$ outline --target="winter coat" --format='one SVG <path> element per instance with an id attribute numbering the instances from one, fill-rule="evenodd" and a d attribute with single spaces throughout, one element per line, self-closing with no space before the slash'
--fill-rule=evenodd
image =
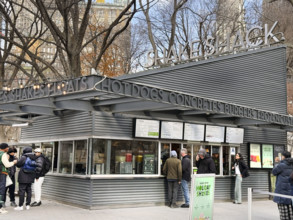
<path id="1" fill-rule="evenodd" d="M 185 155 L 182 159 L 182 179 L 189 182 L 191 179 L 191 163 L 189 158 L 187 154 L 186 157 Z"/>
<path id="2" fill-rule="evenodd" d="M 36 179 L 39 179 L 39 177 L 44 177 L 45 175 L 44 167 L 45 165 L 45 159 L 42 153 L 40 156 L 36 158 Z"/>
<path id="3" fill-rule="evenodd" d="M 215 163 L 214 162 L 212 158 L 211 158 L 207 153 L 203 159 L 200 158 L 197 162 L 196 160 L 196 167 L 198 168 L 197 173 L 198 174 L 215 173 L 216 173 Z"/>
<path id="4" fill-rule="evenodd" d="M 164 174 L 167 175 L 167 180 L 176 180 L 181 181 L 182 177 L 182 170 L 181 161 L 178 159 L 174 157 L 170 157 L 172 158 L 167 159 L 164 165 L 163 170 Z"/>
<path id="5" fill-rule="evenodd" d="M 245 178 L 249 176 L 248 169 L 248 167 L 245 163 L 243 159 L 239 160 L 238 161 L 236 160 L 235 164 L 237 164 L 238 162 L 240 172 L 242 176 L 242 178 Z"/>
<path id="6" fill-rule="evenodd" d="M 36 174 L 35 172 L 27 173 L 24 172 L 23 167 L 25 163 L 27 157 L 30 157 L 32 161 L 36 159 L 36 157 L 32 152 L 31 148 L 29 147 L 24 149 L 23 154 L 17 163 L 16 166 L 20 168 L 20 170 L 18 176 L 18 182 L 21 183 L 33 183 L 35 178 Z"/>
<path id="7" fill-rule="evenodd" d="M 276 182 L 276 186 L 275 193 L 277 193 L 285 195 L 291 195 L 291 184 L 289 180 L 290 174 L 292 173 L 293 169 L 293 158 L 287 158 L 283 160 L 282 160 L 279 165 L 274 168 L 273 167 L 272 174 L 276 176 L 277 176 Z M 279 204 L 291 204 L 292 200 L 288 198 L 284 198 L 276 196 L 274 196 L 273 201 Z"/>
<path id="8" fill-rule="evenodd" d="M 9 168 L 8 169 L 8 173 L 10 177 L 13 177 L 15 175 L 16 171 L 16 166 L 15 165 Z M 16 160 L 16 157 L 11 155 L 9 155 L 9 162 L 14 162 L 12 161 Z"/>

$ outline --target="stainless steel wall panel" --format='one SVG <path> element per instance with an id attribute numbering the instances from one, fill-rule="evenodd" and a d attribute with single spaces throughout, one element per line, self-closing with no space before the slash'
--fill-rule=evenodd
<path id="1" fill-rule="evenodd" d="M 285 47 L 272 47 L 238 54 L 225 56 L 209 60 L 196 62 L 148 71 L 132 75 L 122 76 L 118 78 L 141 83 L 157 86 L 168 89 L 181 91 L 193 94 L 207 98 L 215 99 L 269 111 L 273 111 L 284 114 L 287 112 L 286 108 L 287 104 L 286 95 L 286 52 Z"/>

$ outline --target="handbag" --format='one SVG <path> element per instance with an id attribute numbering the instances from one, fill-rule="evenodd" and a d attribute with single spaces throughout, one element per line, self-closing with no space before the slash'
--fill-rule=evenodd
<path id="1" fill-rule="evenodd" d="M 6 177 L 6 187 L 7 187 L 13 184 L 13 183 L 10 177 L 9 176 L 8 174 Z"/>

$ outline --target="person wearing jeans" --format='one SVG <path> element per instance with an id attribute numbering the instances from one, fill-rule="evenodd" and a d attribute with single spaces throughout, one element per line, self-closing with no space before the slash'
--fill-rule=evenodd
<path id="1" fill-rule="evenodd" d="M 233 203 L 236 204 L 241 204 L 242 202 L 242 192 L 241 188 L 242 182 L 242 178 L 245 178 L 249 176 L 248 170 L 248 166 L 245 163 L 241 154 L 242 153 L 237 153 L 235 157 L 235 163 L 233 167 L 231 168 L 235 170 L 236 177 L 235 182 L 234 195 L 234 199 Z"/>
<path id="2" fill-rule="evenodd" d="M 185 200 L 185 203 L 180 206 L 183 208 L 189 208 L 190 199 L 189 190 L 189 183 L 191 179 L 191 164 L 189 156 L 187 154 L 187 150 L 188 149 L 184 148 L 182 150 L 181 148 L 182 164 L 182 178 L 181 185 Z"/>

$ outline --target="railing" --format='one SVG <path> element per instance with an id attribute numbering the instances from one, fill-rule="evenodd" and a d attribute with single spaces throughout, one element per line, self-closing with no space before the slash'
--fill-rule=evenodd
<path id="1" fill-rule="evenodd" d="M 275 193 L 263 191 L 251 188 L 248 188 L 248 220 L 252 220 L 252 192 L 255 193 L 257 193 L 267 195 L 276 196 L 280 197 L 293 199 L 293 196 L 291 196 Z"/>

